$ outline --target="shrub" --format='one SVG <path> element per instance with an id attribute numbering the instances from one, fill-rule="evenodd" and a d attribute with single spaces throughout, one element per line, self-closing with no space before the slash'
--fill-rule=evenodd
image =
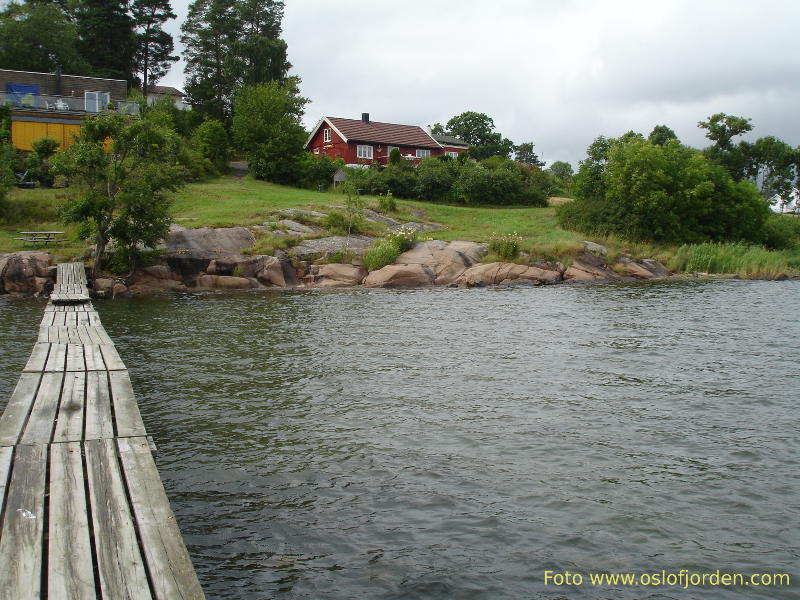
<path id="1" fill-rule="evenodd" d="M 32 151 L 27 158 L 26 165 L 29 179 L 38 181 L 42 187 L 52 187 L 55 179 L 54 175 L 50 172 L 50 159 L 56 152 L 61 143 L 53 138 L 45 137 L 37 140 L 32 143 Z"/>
<path id="2" fill-rule="evenodd" d="M 388 240 L 381 240 L 366 251 L 363 257 L 363 266 L 370 271 L 378 269 L 393 263 L 401 253 L 396 244 Z"/>
<path id="3" fill-rule="evenodd" d="M 522 237 L 515 233 L 509 234 L 496 235 L 489 241 L 489 250 L 502 259 L 507 260 L 512 260 L 517 258 L 520 252 Z"/>
<path id="4" fill-rule="evenodd" d="M 418 199 L 430 201 L 441 201 L 449 198 L 458 172 L 458 166 L 435 158 L 430 158 L 421 161 L 416 168 L 417 180 L 415 190 Z"/>
<path id="5" fill-rule="evenodd" d="M 404 225 L 393 231 L 387 235 L 386 240 L 394 244 L 397 248 L 399 253 L 404 252 L 412 247 L 417 237 L 417 232 L 414 228 Z"/>
<path id="6" fill-rule="evenodd" d="M 762 232 L 762 243 L 769 249 L 775 250 L 792 249 L 800 246 L 800 219 L 792 216 L 773 214 L 765 222 Z"/>
<path id="7" fill-rule="evenodd" d="M 219 173 L 227 171 L 227 164 L 231 151 L 229 138 L 224 126 L 221 122 L 211 119 L 203 122 L 196 128 L 192 136 L 192 143 L 201 156 L 209 160 Z"/>
<path id="8" fill-rule="evenodd" d="M 310 153 L 305 153 L 302 163 L 302 169 L 301 182 L 302 186 L 311 189 L 315 189 L 319 186 L 325 186 L 326 188 L 332 184 L 334 175 L 339 168 L 343 167 L 344 163 L 341 159 L 332 159 L 326 155 L 322 155 L 316 156 Z"/>
<path id="9" fill-rule="evenodd" d="M 348 214 L 342 211 L 333 210 L 329 212 L 327 216 L 323 219 L 323 226 L 330 232 L 336 235 L 353 235 L 363 233 L 366 228 L 366 222 L 361 214 L 353 213 Z"/>
<path id="10" fill-rule="evenodd" d="M 398 208 L 396 200 L 391 192 L 387 192 L 386 195 L 379 195 L 378 200 L 378 211 L 382 213 L 393 213 L 397 212 Z"/>

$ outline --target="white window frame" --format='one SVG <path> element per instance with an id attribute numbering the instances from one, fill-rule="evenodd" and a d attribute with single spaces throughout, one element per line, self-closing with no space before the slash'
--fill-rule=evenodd
<path id="1" fill-rule="evenodd" d="M 429 158 L 431 155 L 431 151 L 428 149 L 418 149 L 420 148 L 416 149 L 416 157 L 419 158 Z"/>
<path id="2" fill-rule="evenodd" d="M 444 154 L 452 158 L 457 158 L 459 154 L 458 152 L 450 151 L 445 151 L 445 153 Z"/>
<path id="3" fill-rule="evenodd" d="M 358 144 L 357 147 L 357 158 L 362 159 L 373 160 L 373 146 L 369 145 L 362 145 Z"/>
<path id="4" fill-rule="evenodd" d="M 320 149 L 317 147 L 316 146 L 313 150 L 314 155 L 315 154 L 319 154 L 320 153 Z"/>
<path id="5" fill-rule="evenodd" d="M 323 131 L 323 141 L 326 142 L 330 142 L 331 140 L 331 129 L 326 127 Z"/>
<path id="6" fill-rule="evenodd" d="M 387 146 L 386 150 L 386 154 L 388 158 L 389 157 L 392 151 L 392 150 L 397 149 L 400 151 L 399 147 L 395 146 Z"/>
<path id="7" fill-rule="evenodd" d="M 107 105 L 110 101 L 110 93 L 101 91 L 85 91 L 85 111 L 96 113 L 104 110 Z"/>

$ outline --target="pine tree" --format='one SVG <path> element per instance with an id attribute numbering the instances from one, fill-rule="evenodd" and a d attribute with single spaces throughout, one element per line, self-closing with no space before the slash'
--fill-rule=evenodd
<path id="1" fill-rule="evenodd" d="M 134 0 L 131 11 L 136 29 L 136 49 L 135 58 L 138 72 L 141 76 L 143 94 L 147 96 L 148 86 L 155 83 L 166 74 L 172 64 L 177 61 L 179 57 L 170 55 L 174 49 L 173 37 L 162 29 L 163 24 L 167 21 L 176 17 L 171 8 L 169 0 Z"/>
<path id="2" fill-rule="evenodd" d="M 90 63 L 94 75 L 99 77 L 118 78 L 127 80 L 131 84 L 135 81 L 134 72 L 135 35 L 133 18 L 127 13 L 127 2 L 115 0 L 80 0 L 75 4 L 74 15 L 80 40 L 78 45 L 82 56 Z"/>
<path id="3" fill-rule="evenodd" d="M 276 0 L 196 0 L 190 5 L 188 16 L 182 27 L 181 42 L 185 45 L 186 73 L 186 91 L 194 107 L 219 120 L 229 123 L 233 96 L 242 86 L 285 79 L 290 65 L 286 57 L 287 45 L 280 39 L 283 2 Z"/>

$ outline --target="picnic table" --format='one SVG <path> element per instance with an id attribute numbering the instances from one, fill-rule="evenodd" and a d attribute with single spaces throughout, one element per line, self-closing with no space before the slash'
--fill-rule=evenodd
<path id="1" fill-rule="evenodd" d="M 22 231 L 18 233 L 26 237 L 18 237 L 14 239 L 33 244 L 35 246 L 38 244 L 47 245 L 48 243 L 65 241 L 65 238 L 58 238 L 55 236 L 64 235 L 64 231 Z"/>

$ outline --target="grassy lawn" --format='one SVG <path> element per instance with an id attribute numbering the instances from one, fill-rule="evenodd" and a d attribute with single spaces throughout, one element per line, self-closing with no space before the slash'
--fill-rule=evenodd
<path id="1" fill-rule="evenodd" d="M 612 259 L 622 253 L 638 258 L 655 258 L 680 270 L 707 264 L 710 271 L 716 263 L 734 266 L 731 260 L 711 260 L 706 249 L 699 255 L 676 246 L 656 246 L 645 243 L 634 243 L 614 237 L 588 237 L 557 227 L 555 208 L 505 207 L 468 207 L 407 200 L 399 200 L 397 218 L 410 221 L 423 221 L 441 224 L 443 229 L 426 234 L 434 239 L 488 242 L 494 234 L 516 233 L 523 238 L 522 248 L 535 257 L 553 260 L 568 260 L 580 253 L 583 239 L 590 239 L 609 247 Z M 178 224 L 190 228 L 258 225 L 268 220 L 273 212 L 288 208 L 327 209 L 345 204 L 345 196 L 334 192 L 323 193 L 272 184 L 248 178 L 223 177 L 213 181 L 186 185 L 175 197 L 173 213 Z M 31 249 L 30 245 L 14 239 L 22 231 L 60 230 L 66 232 L 69 241 L 45 248 L 61 260 L 76 259 L 87 252 L 86 243 L 74 239 L 74 227 L 59 222 L 57 206 L 64 190 L 14 190 L 8 194 L 6 217 L 0 228 L 0 253 Z M 745 272 L 752 267 L 751 273 L 797 272 L 800 261 L 797 251 L 767 252 L 768 261 L 759 255 L 758 261 L 748 254 L 743 259 L 739 248 L 723 248 L 724 256 L 735 255 L 737 259 L 735 272 Z M 365 195 L 362 199 L 369 208 L 377 208 L 377 198 Z M 264 250 L 275 240 L 270 236 L 265 237 Z M 376 227 L 374 233 L 379 234 L 383 226 Z"/>

